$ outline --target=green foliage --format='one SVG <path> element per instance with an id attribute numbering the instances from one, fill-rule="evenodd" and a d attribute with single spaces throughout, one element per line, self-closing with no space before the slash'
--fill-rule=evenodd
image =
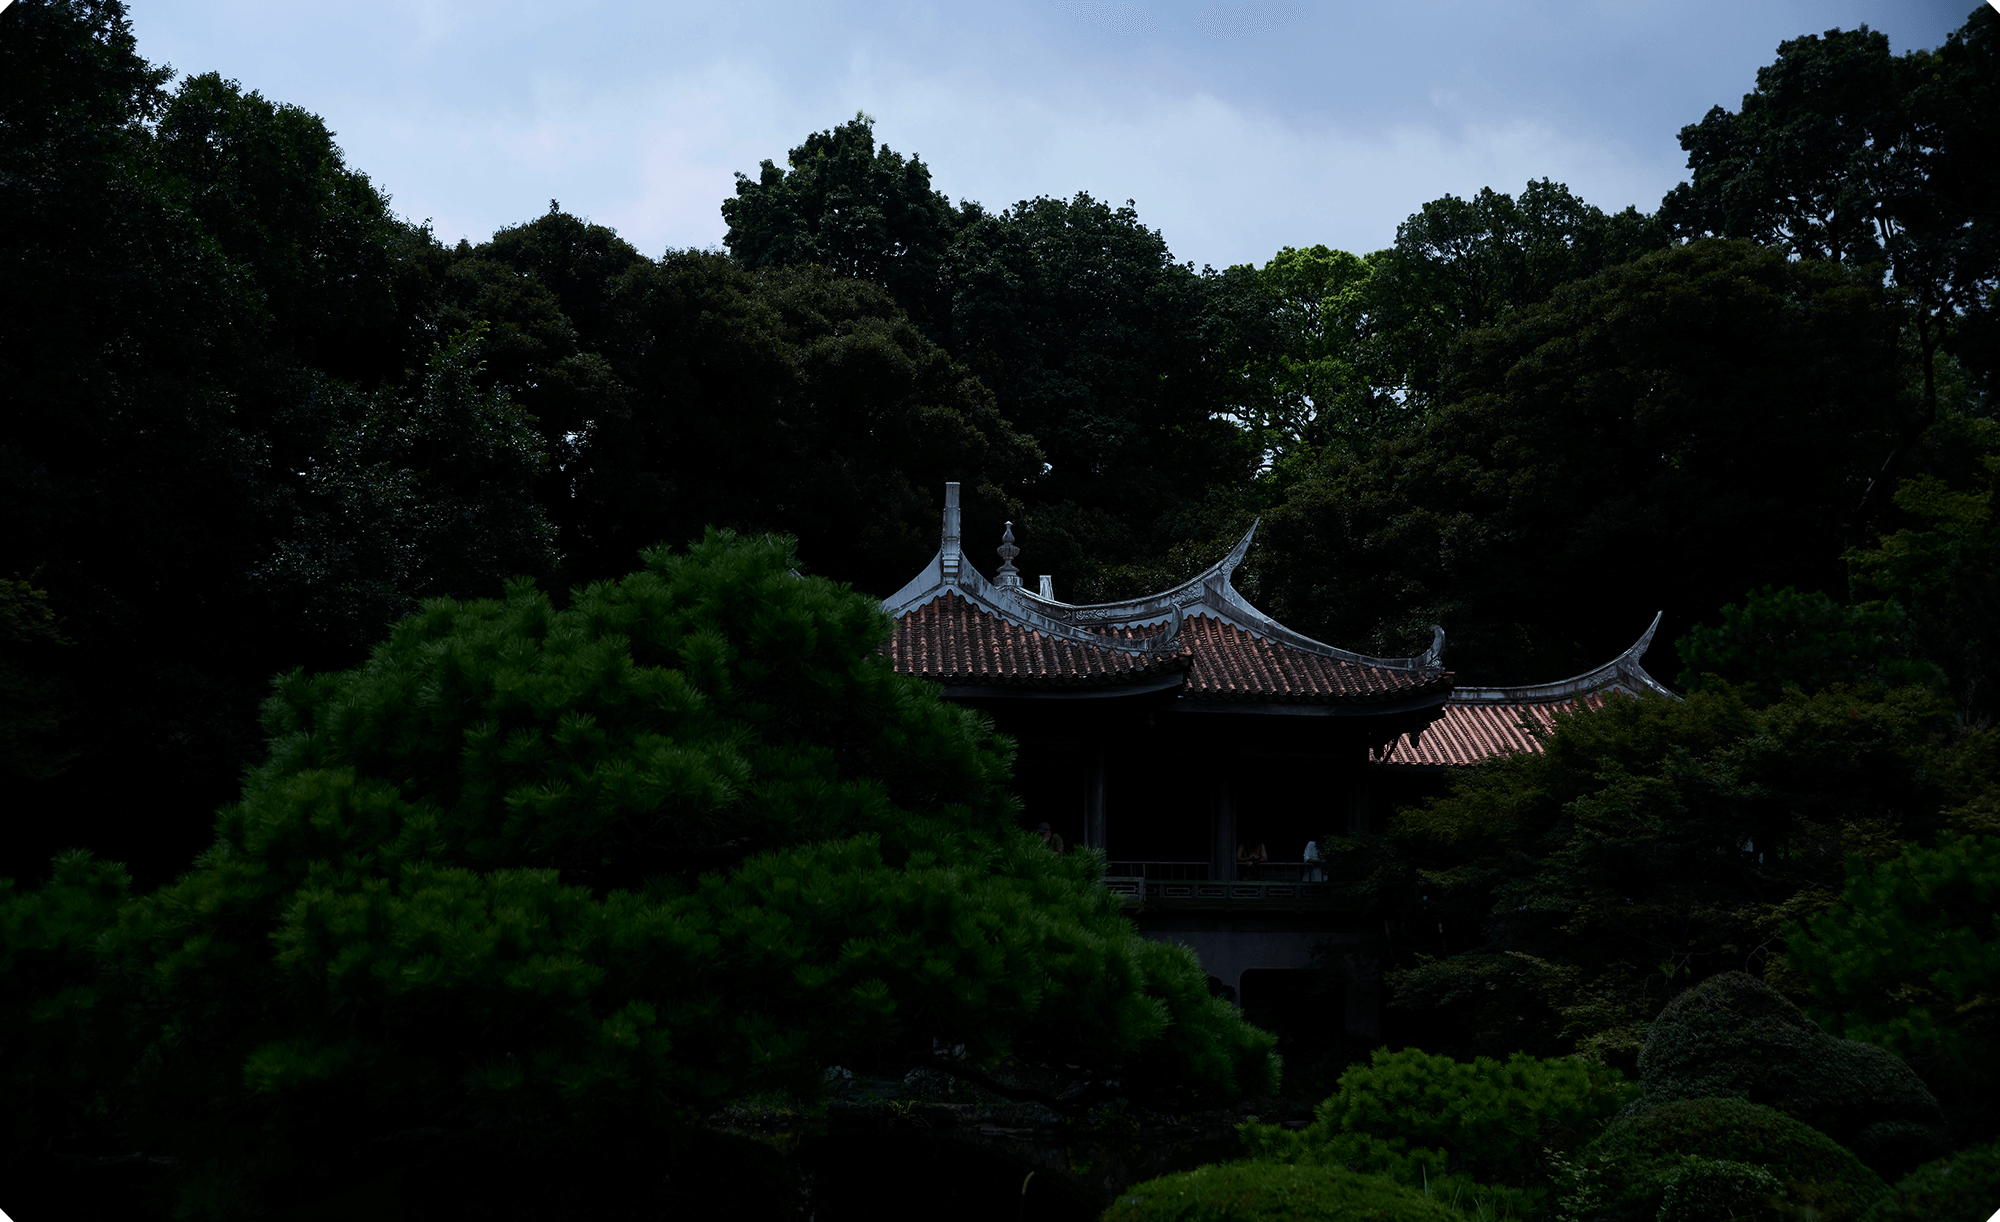
<path id="1" fill-rule="evenodd" d="M 260 588 L 256 573 L 295 524 L 297 486 L 326 450 L 325 420 L 299 408 L 329 376 L 374 385 L 399 378 L 422 352 L 403 254 L 410 234 L 364 177 L 346 167 L 322 122 L 205 75 L 165 88 L 172 74 L 138 56 L 124 5 L 113 0 L 26 0 L 0 16 L 0 208 L 12 221 L 0 235 L 0 297 L 31 305 L 0 334 L 0 377 L 11 407 L 0 422 L 0 572 L 31 575 L 74 647 L 40 660 L 68 697 L 54 732 L 39 745 L 48 758 L 74 760 L 59 780 L 45 774 L 16 797 L 30 806 L 60 804 L 67 819 L 10 836 L 3 868 L 25 873 L 62 846 L 83 840 L 127 856 L 148 880 L 179 864 L 256 749 L 255 704 L 272 671 L 300 660 L 299 622 Z"/>
<path id="2" fill-rule="evenodd" d="M 130 882 L 123 868 L 76 849 L 55 858 L 51 879 L 37 890 L 20 890 L 11 879 L 0 879 L 0 1085 L 9 1100 L 6 1153 L 75 1137 L 80 1131 L 106 1123 L 112 1088 L 134 1053 L 116 990 L 108 993 L 101 977 L 97 943 L 129 898 Z"/>
<path id="3" fill-rule="evenodd" d="M 874 282 L 889 291 L 933 338 L 941 338 L 951 307 L 946 271 L 958 217 L 947 198 L 931 188 L 929 170 L 917 155 L 907 159 L 885 146 L 875 147 L 872 118 L 859 113 L 845 124 L 810 135 L 787 155 L 787 169 L 763 160 L 757 180 L 738 173 L 733 198 L 722 202 L 721 211 L 728 228 L 723 241 L 737 260 L 752 268 L 819 265 L 841 276 Z"/>
<path id="4" fill-rule="evenodd" d="M 1424 403 L 1436 397 L 1448 381 L 1447 352 L 1463 333 L 1499 324 L 1513 310 L 1548 300 L 1558 286 L 1582 279 L 1667 245 L 1655 221 L 1630 208 L 1613 217 L 1586 203 L 1561 184 L 1532 179 L 1517 198 L 1485 187 L 1469 200 L 1450 195 L 1428 202 L 1399 226 L 1394 247 L 1380 257 L 1371 298 L 1378 336 L 1378 368 L 1398 396 Z"/>
<path id="5" fill-rule="evenodd" d="M 1846 541 L 1843 523 L 1895 438 L 1892 327 L 1879 289 L 1835 266 L 1790 260 L 1743 242 L 1700 241 L 1653 253 L 1557 289 L 1546 302 L 1520 307 L 1456 338 L 1449 367 L 1423 422 L 1355 455 L 1330 451 L 1288 473 L 1282 501 L 1268 516 L 1259 605 L 1300 630 L 1383 655 L 1405 655 L 1433 622 L 1450 627 L 1453 665 L 1462 680 L 1516 683 L 1576 675 L 1617 654 L 1658 610 L 1672 623 L 1692 624 L 1744 590 L 1768 584 L 1828 589 L 1845 577 L 1836 561 Z M 1586 573 L 1619 574 L 1593 588 L 1593 616 L 1580 616 L 1567 592 Z"/>
<path id="6" fill-rule="evenodd" d="M 1679 233 L 1753 239 L 1807 258 L 1832 260 L 1881 258 L 1879 222 L 1871 189 L 1879 191 L 1878 165 L 1903 132 L 1903 98 L 1927 65 L 1928 55 L 1892 57 L 1886 34 L 1863 27 L 1850 31 L 1835 30 L 1781 42 L 1776 62 L 1757 70 L 1757 90 L 1744 96 L 1738 114 L 1714 106 L 1700 123 L 1683 128 L 1679 136 L 1693 179 L 1668 193 L 1661 214 Z"/>
<path id="7" fill-rule="evenodd" d="M 184 1192 L 220 1211 L 250 1208 L 264 1179 L 317 1164 L 366 1139 L 467 1108 L 646 1125 L 759 1088 L 814 1092 L 823 1065 L 922 1065 L 978 1075 L 1030 1073 L 1082 1092 L 1116 1077 L 1123 1092 L 1186 1105 L 1275 1086 L 1271 1041 L 1206 992 L 1206 979 L 1187 950 L 1143 940 L 1098 881 L 1095 855 L 1051 856 L 1014 827 L 1009 745 L 926 683 L 895 674 L 877 650 L 889 626 L 874 602 L 823 579 L 799 577 L 788 541 L 713 533 L 686 553 L 654 549 L 643 572 L 579 590 L 562 610 L 526 581 L 497 601 L 430 600 L 356 671 L 283 677 L 266 709 L 271 753 L 217 820 L 218 840 L 179 881 L 130 907 L 110 943 L 122 973 L 147 988 L 167 1018 L 143 1083 L 145 1135 L 188 1160 Z"/>
<path id="8" fill-rule="evenodd" d="M 1753 1164 L 1689 1155 L 1664 1177 L 1661 1206 L 1656 1222 L 1735 1222 L 1739 1219 L 1766 1219 L 1773 1216 L 1772 1203 L 1782 1200 L 1784 1185 L 1765 1168 Z"/>
<path id="9" fill-rule="evenodd" d="M 660 538 L 690 538 L 709 525 L 795 534 L 810 565 L 879 592 L 895 589 L 936 545 L 936 498 L 945 479 L 965 483 L 970 524 L 1022 517 L 1017 493 L 1042 466 L 1037 444 L 1000 415 L 990 392 L 919 330 L 885 291 L 812 264 L 747 268 L 739 260 L 689 250 L 647 260 L 611 231 L 554 210 L 441 258 L 441 322 L 453 328 L 485 327 L 483 387 L 499 387 L 531 413 L 554 469 L 540 488 L 569 576 L 590 579 L 619 572 L 634 552 Z"/>
<path id="10" fill-rule="evenodd" d="M 22 579 L 0 577 L 0 776 L 18 779 L 45 779 L 61 774 L 76 754 L 56 746 L 55 734 L 67 710 L 61 683 L 57 679 L 60 653 L 72 643 L 62 634 L 45 591 Z"/>
<path id="11" fill-rule="evenodd" d="M 1830 1138 L 1775 1110 L 1729 1097 L 1678 1101 L 1645 1109 L 1615 1121 L 1578 1161 L 1600 1184 L 1605 1218 L 1647 1222 L 1659 1216 L 1669 1185 L 1680 1185 L 1677 1198 L 1713 1193 L 1732 1196 L 1760 1182 L 1755 1174 L 1698 1164 L 1687 1170 L 1689 1157 L 1758 1167 L 1782 1183 L 1784 1207 L 1792 1211 L 1811 1209 L 1817 1217 L 1834 1222 L 1857 1218 L 1886 1189 L 1881 1179 Z"/>
<path id="12" fill-rule="evenodd" d="M 1241 314 L 1255 321 L 1266 305 L 1252 277 L 1202 272 L 1177 262 L 1160 232 L 1145 226 L 1128 200 L 1123 207 L 1080 193 L 1069 199 L 1038 197 L 992 213 L 968 203 L 956 241 L 951 349 L 993 391 L 1002 414 L 1037 439 L 1049 468 L 1035 483 L 1021 544 L 1081 602 L 1098 596 L 1099 569 L 1157 557 L 1177 531 L 1165 530 L 1212 486 L 1242 486 L 1259 462 L 1248 437 L 1226 418 L 1240 402 Z"/>
<path id="13" fill-rule="evenodd" d="M 1679 1099 L 1729 1096 L 1775 1108 L 1810 1125 L 1856 1153 L 1876 1172 L 1892 1179 L 1947 1148 L 1945 1118 L 1934 1096 L 1908 1067 L 1881 1046 L 1831 1037 L 1765 984 L 1741 972 L 1726 972 L 1708 979 L 1674 998 L 1652 1023 L 1638 1060 L 1646 1107 Z"/>
<path id="14" fill-rule="evenodd" d="M 1946 833 L 1931 848 L 1911 844 L 1892 860 L 1879 863 L 1851 862 L 1839 904 L 1795 926 L 1789 938 L 1789 960 L 1811 998 L 1811 1010 L 1834 1031 L 1891 1049 L 1916 1065 L 1953 1111 L 1966 1110 L 1959 1123 L 1984 1137 L 1995 1122 L 1989 1099 L 2000 1078 L 1990 999 L 2000 993 L 2000 852 L 2000 837 Z"/>
<path id="15" fill-rule="evenodd" d="M 1611 217 L 1545 178 L 1529 182 L 1518 198 L 1486 188 L 1468 201 L 1449 195 L 1426 204 L 1399 227 L 1394 247 L 1362 257 L 1320 246 L 1282 250 L 1257 273 L 1269 301 L 1267 326 L 1249 331 L 1251 358 L 1242 366 L 1246 399 L 1240 417 L 1262 451 L 1281 467 L 1305 464 L 1325 448 L 1360 455 L 1376 442 L 1415 427 L 1439 391 L 1449 347 L 1464 331 L 1496 323 L 1514 309 L 1547 300 L 1555 288 L 1665 245 L 1657 225 L 1633 209 Z"/>
<path id="16" fill-rule="evenodd" d="M 1778 591 L 1769 586 L 1747 593 L 1744 603 L 1723 606 L 1719 625 L 1698 624 L 1676 643 L 1684 667 L 1678 681 L 1686 689 L 1716 680 L 1749 686 L 1765 703 L 1775 699 L 1787 685 L 1814 691 L 1837 683 L 1941 684 L 1942 676 L 1935 665 L 1912 658 L 1906 614 L 1895 601 L 1847 607 L 1818 592 L 1802 593 L 1790 586 Z"/>
<path id="17" fill-rule="evenodd" d="M 1300 450 L 1311 452 L 1332 444 L 1353 449 L 1395 424 L 1402 406 L 1378 387 L 1367 362 L 1371 340 L 1368 292 L 1381 256 L 1360 257 L 1318 245 L 1305 249 L 1283 248 L 1257 272 L 1261 287 L 1269 294 L 1272 337 L 1256 347 L 1241 371 L 1246 383 L 1244 421 L 1260 451 L 1275 463 Z"/>
<path id="18" fill-rule="evenodd" d="M 1540 1060 L 1518 1053 L 1502 1061 L 1481 1057 L 1466 1063 L 1412 1049 L 1377 1049 L 1369 1064 L 1352 1066 L 1341 1076 L 1338 1092 L 1317 1106 L 1314 1122 L 1301 1132 L 1254 1124 L 1242 1127 L 1243 1139 L 1255 1158 L 1291 1163 L 1333 1166 L 1386 1176 L 1406 1186 L 1477 1197 L 1491 1213 L 1534 1213 L 1559 1172 L 1550 1157 L 1581 1148 L 1634 1093 L 1616 1070 L 1575 1058 Z"/>
<path id="19" fill-rule="evenodd" d="M 1868 695 L 1836 689 L 1809 696 L 1794 690 L 1768 709 L 1753 708 L 1734 692 L 1696 692 L 1682 702 L 1656 697 L 1607 699 L 1602 708 L 1558 715 L 1541 753 L 1498 758 L 1456 781 L 1450 794 L 1399 814 L 1380 838 L 1345 843 L 1329 856 L 1330 871 L 1381 918 L 1395 923 L 1394 998 L 1425 1038 L 1450 1051 L 1521 1049 L 1548 1056 L 1589 1045 L 1629 1066 L 1643 1026 L 1674 994 L 1709 975 L 1745 967 L 1761 973 L 1775 956 L 1787 921 L 1827 905 L 1840 884 L 1842 859 L 1851 851 L 1878 861 L 1940 828 L 1940 807 L 1977 778 L 1956 780 L 1950 766 L 1979 743 L 1953 740 L 1951 711 L 1932 693 L 1906 688 Z"/>
<path id="20" fill-rule="evenodd" d="M 2000 1147 L 1980 1146 L 1958 1152 L 1924 1166 L 1900 1180 L 1863 1215 L 1864 1222 L 1982 1222 L 1991 1217 L 1995 1201 L 2000 1199 Z"/>
<path id="21" fill-rule="evenodd" d="M 186 206 L 203 231 L 253 286 L 269 347 L 336 376 L 372 381 L 398 375 L 409 351 L 408 300 L 399 303 L 398 224 L 385 197 L 363 174 L 350 168 L 323 121 L 299 107 L 272 102 L 213 72 L 186 77 L 166 105 L 155 130 L 153 153 L 157 170 L 183 185 Z"/>
<path id="22" fill-rule="evenodd" d="M 2000 668 L 2000 630 L 1995 627 L 2000 601 L 2000 532 L 1994 521 L 1993 502 L 2000 471 L 2000 422 L 1950 411 L 1925 435 L 1919 468 L 1896 485 L 1884 530 L 1872 545 L 1850 552 L 1858 585 L 1909 608 L 1914 640 L 1922 655 L 1943 666 L 1952 693 L 1971 718 L 1989 715 L 1994 706 L 1995 674 Z"/>
<path id="23" fill-rule="evenodd" d="M 616 571 L 635 550 L 658 538 L 692 537 L 711 524 L 747 531 L 781 530 L 809 541 L 804 554 L 815 571 L 835 573 L 877 593 L 896 589 L 937 546 L 937 500 L 947 479 L 966 484 L 968 538 L 987 520 L 996 539 L 1002 518 L 1019 517 L 1017 492 L 1042 466 L 1037 444 L 1003 416 L 992 395 L 960 363 L 927 339 L 880 289 L 809 266 L 750 271 L 724 256 L 686 251 L 629 267 L 615 282 L 607 308 L 615 314 L 612 335 L 598 352 L 610 381 L 588 394 L 593 414 L 574 465 L 577 496 L 567 510 L 565 546 L 575 571 L 593 576 Z"/>
<path id="24" fill-rule="evenodd" d="M 499 592 L 511 576 L 545 577 L 555 568 L 554 529 L 533 494 L 547 458 L 529 417 L 503 393 L 479 389 L 481 327 L 438 346 L 427 363 L 420 391 L 408 401 L 383 391 L 369 396 L 335 385 L 324 385 L 313 406 L 323 412 L 329 439 L 304 472 L 297 515 L 255 575 L 268 596 L 294 618 L 309 656 L 352 656 L 378 637 L 385 625 L 411 613 L 423 597 Z"/>
<path id="25" fill-rule="evenodd" d="M 1460 1202 L 1457 1210 L 1383 1177 L 1357 1174 L 1332 1168 L 1284 1165 L 1256 1162 L 1231 1162 L 1160 1177 L 1124 1189 L 1103 1215 L 1104 1222 L 1264 1222 L 1307 1222 L 1364 1219 L 1374 1222 L 1455 1222 L 1474 1207 L 1472 1202 Z"/>
<path id="26" fill-rule="evenodd" d="M 1235 374 L 1257 336 L 1272 331 L 1272 304 L 1247 268 L 1219 274 L 1177 263 L 1160 233 L 1141 224 L 1135 211 L 1081 194 L 1068 199 L 1037 197 L 994 212 L 970 201 L 957 208 L 933 188 L 924 162 L 876 145 L 870 118 L 858 116 L 791 149 L 786 168 L 766 160 L 755 179 L 739 175 L 734 198 L 723 203 L 729 250 L 742 267 L 759 270 L 816 268 L 880 285 L 925 336 L 942 344 L 992 391 L 1000 415 L 1036 440 L 1036 463 L 1004 481 L 1023 506 L 1005 509 L 1039 570 L 1054 575 L 1067 596 L 1156 580 L 1170 543 L 1193 534 L 1187 522 L 1212 486 L 1242 485 L 1258 463 L 1250 438 L 1228 418 L 1239 414 L 1242 386 Z M 796 531 L 816 545 L 818 536 L 786 520 L 763 524 Z M 1003 506 L 991 509 L 996 538 Z"/>

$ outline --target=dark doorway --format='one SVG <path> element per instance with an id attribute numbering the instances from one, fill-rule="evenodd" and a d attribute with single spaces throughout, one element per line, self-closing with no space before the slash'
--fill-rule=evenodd
<path id="1" fill-rule="evenodd" d="M 1246 970 L 1241 974 L 1241 1010 L 1248 1021 L 1278 1037 L 1278 1051 L 1284 1058 L 1284 1078 L 1280 1092 L 1289 1099 L 1317 1101 L 1333 1093 L 1340 1073 L 1353 1061 L 1365 1058 L 1378 1041 L 1349 1036 L 1345 1026 L 1345 987 L 1336 971 L 1319 968 Z"/>
<path id="2" fill-rule="evenodd" d="M 1050 823 L 1052 830 L 1063 838 L 1066 846 L 1082 845 L 1084 838 L 1083 818 L 1087 770 L 1084 752 L 1072 749 L 1052 748 L 1039 744 L 1023 744 L 1017 759 L 1014 782 L 1016 793 L 1022 798 L 1024 826 L 1032 829 L 1042 822 Z"/>

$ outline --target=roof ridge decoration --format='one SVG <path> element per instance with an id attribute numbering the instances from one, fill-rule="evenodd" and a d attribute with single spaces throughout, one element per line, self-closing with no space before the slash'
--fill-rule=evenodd
<path id="1" fill-rule="evenodd" d="M 1022 603 L 1033 602 L 1045 615 L 1094 628 L 1136 627 L 1169 620 L 1177 627 L 1181 615 L 1208 615 L 1250 633 L 1254 637 L 1340 661 L 1375 667 L 1428 673 L 1440 670 L 1445 637 L 1443 628 L 1432 624 L 1432 644 L 1423 654 L 1401 658 L 1384 658 L 1360 654 L 1318 641 L 1281 624 L 1251 604 L 1233 584 L 1233 572 L 1242 564 L 1262 522 L 1259 517 L 1226 555 L 1200 574 L 1160 593 L 1114 602 L 1080 605 L 1065 604 L 1020 590 Z"/>
<path id="2" fill-rule="evenodd" d="M 1015 544 L 1011 521 L 1007 521 L 1004 525 L 1001 545 L 996 549 L 996 553 L 1001 557 L 1002 563 L 996 574 L 995 585 L 1005 588 L 1020 588 L 1022 583 L 1018 572 L 1013 562 L 1014 558 L 1020 554 L 1020 548 Z"/>
<path id="3" fill-rule="evenodd" d="M 1019 586 L 1001 587 L 988 582 L 975 566 L 964 562 L 960 536 L 960 484 L 947 482 L 940 550 L 908 584 L 881 604 L 883 611 L 897 618 L 940 597 L 952 594 L 987 612 L 1050 637 L 1136 657 L 1147 657 L 1180 652 L 1178 611 L 1173 615 L 1170 630 L 1142 638 L 1118 638 L 1085 629 L 1044 611 L 1042 601 Z"/>
<path id="4" fill-rule="evenodd" d="M 1432 624 L 1432 644 L 1423 654 L 1400 658 L 1373 657 L 1335 647 L 1292 630 L 1256 608 L 1233 586 L 1232 575 L 1245 559 L 1262 521 L 1257 519 L 1226 555 L 1201 573 L 1167 590 L 1133 599 L 1075 606 L 1026 589 L 1012 571 L 1015 549 L 1009 522 L 1000 551 L 1004 562 L 1000 583 L 988 583 L 973 565 L 964 562 L 960 532 L 959 483 L 947 482 L 940 553 L 912 581 L 881 604 L 891 616 L 901 616 L 949 589 L 1009 619 L 1053 636 L 1136 654 L 1178 651 L 1180 629 L 1187 617 L 1201 615 L 1217 619 L 1262 640 L 1347 663 L 1424 674 L 1441 672 L 1445 632 Z M 1121 638 L 1103 630 L 1157 625 L 1165 630 L 1135 638 Z"/>
<path id="5" fill-rule="evenodd" d="M 1651 692 L 1677 700 L 1681 698 L 1645 671 L 1639 662 L 1650 646 L 1664 614 L 1657 611 L 1651 624 L 1632 646 L 1612 660 L 1592 670 L 1555 683 L 1509 687 L 1457 687 L 1451 697 L 1451 704 L 1478 705 L 1557 703 L 1614 687 L 1634 693 Z"/>

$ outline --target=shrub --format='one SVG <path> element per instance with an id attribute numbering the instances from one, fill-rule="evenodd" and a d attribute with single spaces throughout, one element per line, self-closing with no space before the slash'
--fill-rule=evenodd
<path id="1" fill-rule="evenodd" d="M 1359 1174 L 1334 1168 L 1236 1161 L 1164 1176 L 1126 1188 L 1103 1215 L 1103 1222 L 1265 1222 L 1334 1222 L 1462 1222 L 1460 1215 L 1438 1201 L 1381 1176 Z"/>
<path id="2" fill-rule="evenodd" d="M 1873 866 L 1851 859 L 1841 903 L 1788 933 L 1789 960 L 1810 990 L 1814 1015 L 1842 1034 L 1882 1045 L 1924 1068 L 1925 1075 L 1952 1108 L 1959 1130 L 1990 1138 L 2000 1127 L 2000 1111 L 1991 1102 L 2000 1092 L 2000 1025 L 1986 1001 L 2000 988 L 2000 837 L 1944 834 L 1933 849 L 1910 845 L 1895 859 Z"/>
<path id="3" fill-rule="evenodd" d="M 1503 1062 L 1482 1056 L 1467 1063 L 1406 1048 L 1399 1051 L 1377 1050 L 1369 1064 L 1353 1066 L 1342 1075 L 1338 1091 L 1318 1106 L 1314 1123 L 1299 1133 L 1261 1125 L 1244 1125 L 1244 1139 L 1259 1157 L 1285 1162 L 1341 1166 L 1353 1171 L 1384 1174 L 1410 1187 L 1428 1184 L 1489 1199 L 1497 1209 L 1527 1213 L 1537 1208 L 1554 1176 L 1546 1151 L 1572 1151 L 1590 1140 L 1633 1091 L 1616 1071 L 1575 1058 L 1537 1059 L 1518 1053 Z"/>
<path id="4" fill-rule="evenodd" d="M 1811 1210 L 1824 1222 L 1857 1218 L 1886 1188 L 1882 1180 L 1848 1151 L 1820 1132 L 1776 1110 L 1735 1098 L 1701 1098 L 1667 1103 L 1624 1116 L 1609 1126 L 1585 1153 L 1580 1165 L 1599 1179 L 1606 1217 L 1649 1222 L 1659 1214 L 1667 1190 L 1693 1156 L 1763 1168 L 1782 1184 L 1785 1207 Z"/>
<path id="5" fill-rule="evenodd" d="M 1963 1150 L 1924 1166 L 1902 1179 L 1869 1209 L 1862 1222 L 1985 1222 L 2000 1205 L 2000 1144 Z"/>
<path id="6" fill-rule="evenodd" d="M 95 945 L 129 897 L 130 882 L 122 865 L 94 860 L 90 853 L 74 849 L 55 858 L 50 879 L 40 890 L 18 890 L 12 879 L 0 879 L 0 1087 L 8 1102 L 3 1139 L 30 1146 L 71 1130 L 102 1087 L 124 1068 L 119 1058 L 132 1052 L 116 999 L 107 997 Z"/>
<path id="7" fill-rule="evenodd" d="M 1764 1219 L 1773 1212 L 1769 1203 L 1782 1197 L 1784 1185 L 1763 1166 L 1691 1155 L 1663 1178 L 1662 1204 L 1656 1222 L 1735 1222 L 1739 1219 Z"/>
<path id="8" fill-rule="evenodd" d="M 499 600 L 429 602 L 354 672 L 282 678 L 267 708 L 271 753 L 217 820 L 217 842 L 174 884 L 125 908 L 107 944 L 123 978 L 141 983 L 163 1026 L 144 1071 L 143 1139 L 179 1158 L 183 1208 L 207 1216 L 259 1210 L 372 1139 L 468 1114 L 539 1118 L 579 1133 L 660 1126 L 758 1089 L 814 1090 L 827 1063 L 1045 1075 L 1038 1082 L 1216 1099 L 1274 1083 L 1271 1040 L 1215 998 L 1189 950 L 1144 940 L 1098 881 L 1094 855 L 1051 856 L 1021 830 L 1007 785 L 1011 748 L 982 717 L 945 703 L 934 685 L 896 674 L 878 651 L 890 625 L 874 601 L 821 578 L 799 577 L 789 541 L 714 533 L 685 552 L 651 550 L 644 571 L 575 592 L 564 608 L 524 581 Z"/>
<path id="9" fill-rule="evenodd" d="M 1792 1004 L 1746 973 L 1731 972 L 1712 977 L 1674 999 L 1653 1022 L 1639 1059 L 1644 1106 L 1700 1097 L 1732 1096 L 1777 1109 L 1813 1127 L 1851 1149 L 1881 1175 L 1897 1176 L 1946 1150 L 1945 1118 L 1935 1098 L 1911 1069 L 1882 1047 L 1829 1036 Z"/>

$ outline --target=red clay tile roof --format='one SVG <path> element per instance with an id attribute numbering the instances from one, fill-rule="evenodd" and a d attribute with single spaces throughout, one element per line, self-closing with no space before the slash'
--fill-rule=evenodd
<path id="1" fill-rule="evenodd" d="M 1057 639 L 1002 619 L 948 592 L 901 615 L 886 650 L 898 671 L 946 683 L 1043 687 L 1110 686 L 1188 669 L 1189 657 L 1186 649 L 1149 656 Z"/>
<path id="2" fill-rule="evenodd" d="M 1340 704 L 1391 700 L 1449 688 L 1450 672 L 1421 673 L 1344 661 L 1256 637 L 1249 632 L 1209 615 L 1192 615 L 1184 621 L 1179 636 L 1184 648 L 1192 650 L 1193 664 L 1183 696 L 1205 699 L 1267 703 Z M 1159 626 L 1108 630 L 1106 634 L 1129 639 L 1151 635 L 1163 629 Z"/>
<path id="3" fill-rule="evenodd" d="M 1534 704 L 1446 704 L 1443 716 L 1427 728 L 1414 748 L 1406 735 L 1394 742 L 1386 762 L 1391 764 L 1469 767 L 1509 752 L 1539 753 L 1542 749 L 1541 740 L 1521 723 L 1545 729 L 1552 726 L 1554 712 L 1575 708 L 1573 700 Z M 1582 697 L 1588 708 L 1601 707 L 1604 698 L 1601 692 Z"/>

